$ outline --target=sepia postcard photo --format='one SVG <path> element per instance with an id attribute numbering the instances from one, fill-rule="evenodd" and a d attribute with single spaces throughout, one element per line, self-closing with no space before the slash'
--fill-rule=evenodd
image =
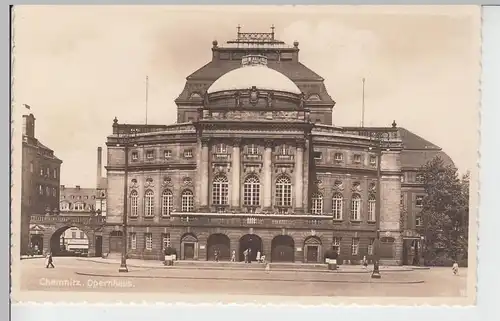
<path id="1" fill-rule="evenodd" d="M 480 6 L 15 6 L 12 23 L 13 87 L 12 289 L 14 302 L 186 302 L 416 305 L 421 304 L 475 305 L 476 279 L 480 58 Z"/>

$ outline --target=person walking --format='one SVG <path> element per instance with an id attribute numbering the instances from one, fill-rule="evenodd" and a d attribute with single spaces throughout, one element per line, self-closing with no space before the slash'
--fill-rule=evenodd
<path id="1" fill-rule="evenodd" d="M 53 267 L 51 268 L 55 268 L 54 264 L 53 263 L 53 258 L 51 252 L 48 252 L 46 259 L 46 268 Z"/>
<path id="2" fill-rule="evenodd" d="M 235 262 L 236 257 L 235 256 L 235 250 L 233 250 L 232 253 L 231 258 L 231 262 Z"/>
<path id="3" fill-rule="evenodd" d="M 256 260 L 259 264 L 261 261 L 261 255 L 260 251 L 257 251 Z"/>
<path id="4" fill-rule="evenodd" d="M 248 263 L 248 253 L 249 255 L 248 250 L 247 248 L 243 253 L 244 257 L 244 262 L 247 263 Z"/>
<path id="5" fill-rule="evenodd" d="M 458 274 L 459 270 L 458 263 L 456 261 L 453 263 L 452 270 L 453 274 L 456 275 Z"/>

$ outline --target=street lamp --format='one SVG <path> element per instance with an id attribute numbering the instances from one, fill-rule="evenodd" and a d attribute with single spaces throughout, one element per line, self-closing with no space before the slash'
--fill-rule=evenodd
<path id="1" fill-rule="evenodd" d="M 124 149 L 124 159 L 125 157 L 124 171 L 123 209 L 122 236 L 122 244 L 121 263 L 119 268 L 119 272 L 128 272 L 128 269 L 126 261 L 127 259 L 127 251 L 128 239 L 127 230 L 128 212 L 127 214 L 128 206 L 128 161 L 129 146 L 135 135 L 138 131 L 134 128 L 130 128 L 124 123 L 123 128 L 125 133 L 124 136 L 120 136 L 120 130 L 121 129 L 117 128 L 117 138 L 118 142 L 117 146 L 123 145 Z M 118 126 L 118 121 L 116 116 L 114 120 L 114 125 Z M 131 134 L 135 134 L 132 137 Z"/>
<path id="2" fill-rule="evenodd" d="M 381 187 L 380 189 L 381 181 L 381 160 L 383 145 L 383 138 L 389 135 L 385 132 L 372 132 L 371 137 L 375 142 L 375 146 L 368 149 L 372 150 L 375 149 L 377 161 L 377 176 L 375 192 L 376 192 L 375 214 L 376 226 L 376 237 L 373 244 L 374 252 L 374 268 L 371 275 L 371 278 L 381 278 L 379 266 L 380 254 L 380 228 L 381 206 Z M 393 128 L 396 126 L 393 122 Z"/>

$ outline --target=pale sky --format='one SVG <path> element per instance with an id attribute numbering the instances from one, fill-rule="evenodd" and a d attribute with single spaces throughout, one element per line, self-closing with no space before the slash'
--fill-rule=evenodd
<path id="1" fill-rule="evenodd" d="M 478 133 L 479 128 L 480 30 L 479 8 L 471 7 L 368 7 L 354 6 L 310 7 L 274 6 L 258 7 L 88 6 L 16 6 L 14 20 L 14 105 L 18 113 L 24 112 L 23 104 L 28 104 L 37 119 L 36 134 L 42 143 L 53 149 L 62 161 L 61 184 L 69 186 L 95 187 L 97 146 L 102 146 L 106 157 L 105 142 L 115 116 L 123 123 L 145 123 L 145 76 L 149 77 L 148 123 L 171 124 L 176 120 L 175 98 L 181 93 L 187 76 L 211 60 L 211 43 L 215 39 L 221 44 L 236 37 L 236 26 L 240 24 L 243 32 L 269 32 L 271 24 L 275 25 L 276 38 L 288 42 L 299 41 L 299 60 L 325 79 L 326 88 L 336 103 L 332 120 L 336 126 L 356 126 L 361 123 L 362 77 L 366 78 L 366 126 L 389 126 L 393 121 L 440 146 L 449 154 L 462 172 L 477 166 Z"/>

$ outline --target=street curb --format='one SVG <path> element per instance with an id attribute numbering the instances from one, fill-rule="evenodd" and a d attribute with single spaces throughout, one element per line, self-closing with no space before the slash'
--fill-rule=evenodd
<path id="1" fill-rule="evenodd" d="M 214 267 L 202 266 L 198 267 L 192 266 L 147 266 L 143 266 L 131 264 L 126 264 L 130 267 L 148 269 L 167 269 L 178 270 L 223 270 L 246 271 L 262 271 L 266 268 L 264 266 L 260 267 Z M 339 274 L 360 274 L 371 273 L 373 270 L 355 270 L 351 271 L 347 270 L 331 270 L 309 269 L 291 269 L 275 268 L 271 268 L 271 271 L 292 272 L 305 272 L 326 273 L 330 274 L 334 273 Z M 394 270 L 390 269 L 386 270 L 382 268 L 380 272 L 385 273 L 410 272 L 415 270 L 411 268 L 405 268 Z M 99 264 L 117 264 L 120 262 L 110 262 L 100 261 L 89 259 L 76 259 L 80 261 L 91 262 Z"/>
<path id="2" fill-rule="evenodd" d="M 34 256 L 32 257 L 20 257 L 20 260 L 35 259 L 41 259 L 45 257 L 43 256 Z"/>
<path id="3" fill-rule="evenodd" d="M 317 280 L 299 279 L 301 280 L 293 279 L 273 279 L 251 278 L 238 278 L 216 277 L 211 278 L 207 277 L 187 277 L 165 276 L 153 276 L 155 277 L 144 275 L 145 276 L 135 275 L 131 276 L 126 273 L 114 275 L 106 274 L 101 274 L 78 272 L 74 272 L 78 275 L 85 276 L 99 277 L 116 278 L 125 278 L 148 279 L 169 279 L 192 280 L 203 280 L 236 281 L 255 281 L 288 282 L 297 282 L 320 283 L 347 283 L 370 284 L 420 284 L 425 282 L 423 280 L 407 281 L 372 281 L 346 280 Z"/>

